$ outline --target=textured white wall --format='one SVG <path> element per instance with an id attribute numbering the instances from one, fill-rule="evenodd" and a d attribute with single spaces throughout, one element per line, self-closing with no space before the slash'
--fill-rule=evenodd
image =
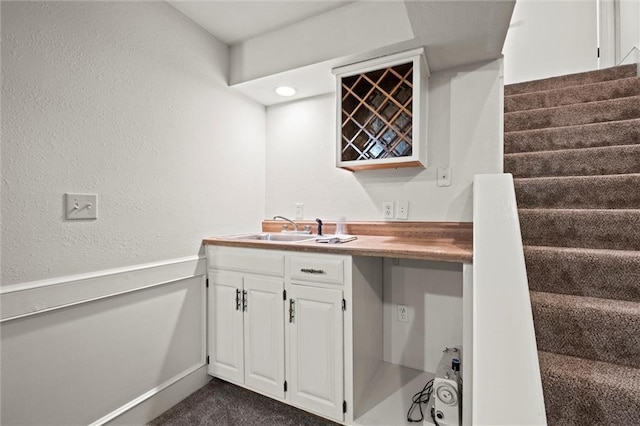
<path id="1" fill-rule="evenodd" d="M 227 47 L 164 2 L 2 2 L 2 284 L 8 284 L 197 254 L 204 236 L 257 229 L 264 213 L 264 108 L 233 93 L 227 86 Z M 98 193 L 99 217 L 97 221 L 64 221 L 63 216 L 63 194 L 67 192 Z"/>
<path id="2" fill-rule="evenodd" d="M 382 220 L 382 201 L 410 200 L 409 221 L 472 221 L 472 200 L 471 185 L 474 174 L 502 172 L 502 107 L 501 60 L 489 62 L 433 73 L 429 81 L 428 164 L 427 169 L 409 168 L 353 172 L 335 168 L 335 95 L 326 95 L 267 108 L 266 199 L 266 217 L 280 214 L 294 216 L 294 202 L 303 202 L 305 218 L 335 219 L 343 215 L 349 220 Z M 439 188 L 436 183 L 437 167 L 452 167 L 452 186 Z"/>
<path id="3" fill-rule="evenodd" d="M 619 44 L 618 61 L 625 59 L 624 63 L 627 64 L 640 61 L 640 54 L 637 50 L 633 51 L 633 48 L 640 49 L 640 1 L 636 0 L 620 0 L 618 4 L 619 8 L 620 25 L 619 32 Z"/>
<path id="4" fill-rule="evenodd" d="M 596 0 L 569 0 L 565 1 L 535 0 L 517 0 L 503 49 L 505 84 L 509 84 L 554 76 L 593 70 L 597 69 L 597 19 Z"/>

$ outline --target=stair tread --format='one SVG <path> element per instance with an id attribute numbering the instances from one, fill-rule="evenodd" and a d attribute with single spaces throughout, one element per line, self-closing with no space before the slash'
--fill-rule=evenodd
<path id="1" fill-rule="evenodd" d="M 530 208 L 559 209 L 605 209 L 628 210 L 640 209 L 640 184 L 640 174 L 617 174 L 613 175 L 565 176 L 519 177 L 514 178 L 514 185 L 518 207 L 522 209 Z"/>
<path id="2" fill-rule="evenodd" d="M 538 246 L 534 245 L 524 245 L 525 250 L 536 250 L 551 251 L 559 253 L 563 253 L 586 254 L 598 256 L 600 255 L 607 256 L 626 256 L 632 258 L 636 258 L 640 261 L 640 251 L 634 250 L 597 249 L 591 248 L 568 247 Z"/>
<path id="3" fill-rule="evenodd" d="M 569 308 L 584 310 L 595 310 L 607 312 L 616 312 L 623 313 L 640 317 L 640 303 L 638 302 L 603 298 L 578 295 L 573 295 L 550 292 L 535 291 L 531 290 L 530 293 L 532 303 L 544 304 L 554 306 L 561 308 Z"/>
<path id="4" fill-rule="evenodd" d="M 582 380 L 593 383 L 598 386 L 604 386 L 628 391 L 630 395 L 635 395 L 638 400 L 640 400 L 640 393 L 637 392 L 640 388 L 640 369 L 601 361 L 543 351 L 538 351 L 540 368 L 544 373 L 560 377 L 568 378 L 569 377 Z"/>
<path id="5" fill-rule="evenodd" d="M 544 128 L 563 127 L 613 121 L 617 121 L 640 118 L 640 95 L 578 104 L 566 105 L 554 107 L 504 113 L 504 124 L 505 134 L 515 131 L 530 130 Z"/>
<path id="6" fill-rule="evenodd" d="M 555 209 L 541 208 L 533 209 L 523 208 L 519 210 L 521 233 L 525 245 L 532 245 L 562 247 L 576 247 L 631 250 L 640 250 L 640 209 L 567 209 L 561 208 Z"/>
<path id="7" fill-rule="evenodd" d="M 529 286 L 530 290 L 593 297 L 640 302 L 640 251 L 543 246 L 524 246 L 524 252 Z"/>
<path id="8" fill-rule="evenodd" d="M 534 93 L 540 91 L 547 90 L 558 85 L 565 87 L 574 87 L 592 83 L 598 81 L 609 81 L 627 77 L 638 76 L 637 64 L 626 65 L 608 68 L 600 70 L 590 71 L 539 79 L 531 81 L 505 85 L 505 95 L 509 96 L 519 93 Z"/>
<path id="9" fill-rule="evenodd" d="M 620 145 L 604 147 L 581 148 L 550 151 L 529 152 L 508 154 L 504 154 L 504 172 L 510 172 L 517 178 L 563 176 L 590 176 L 640 173 L 640 144 L 636 145 Z"/>
<path id="10" fill-rule="evenodd" d="M 514 177 L 514 182 L 540 182 L 567 181 L 565 182 L 582 180 L 595 182 L 605 180 L 613 180 L 617 181 L 630 179 L 633 180 L 640 179 L 640 173 L 627 173 L 625 174 L 592 175 L 566 176 L 546 176 L 524 177 Z"/>
<path id="11" fill-rule="evenodd" d="M 614 215 L 621 216 L 629 214 L 640 217 L 640 209 L 577 209 L 571 208 L 559 209 L 537 208 L 523 208 L 518 211 L 526 213 L 533 213 L 566 214 L 587 214 L 591 213 L 597 215 Z"/>
<path id="12" fill-rule="evenodd" d="M 505 96 L 505 112 L 512 112 L 520 110 L 529 110 L 557 106 L 591 102 L 606 99 L 626 97 L 640 94 L 640 77 L 629 77 L 621 79 L 603 81 L 586 84 L 587 85 L 557 88 L 535 92 L 510 95 Z"/>
<path id="13" fill-rule="evenodd" d="M 531 291 L 530 296 L 538 349 L 560 354 L 578 356 L 589 359 L 640 368 L 640 302 L 546 292 Z"/>
<path id="14" fill-rule="evenodd" d="M 529 113 L 542 111 L 582 106 L 590 106 L 593 104 L 598 104 L 628 99 L 631 98 L 637 98 L 640 94 L 638 93 L 632 93 L 624 96 L 620 96 L 596 99 L 582 102 L 577 102 L 547 106 L 542 106 L 534 108 L 510 111 L 504 110 L 503 112 L 505 115 L 510 114 L 523 114 L 529 112 Z M 638 86 L 640 86 L 640 78 L 635 78 Z M 528 96 L 529 94 L 517 95 L 518 96 Z M 537 92 L 541 94 L 546 92 Z"/>
<path id="15" fill-rule="evenodd" d="M 565 426 L 574 425 L 607 426 L 615 425 L 624 426 L 640 424 L 640 369 L 543 351 L 537 351 L 542 379 L 548 425 L 556 424 Z"/>
<path id="16" fill-rule="evenodd" d="M 545 155 L 570 155 L 584 152 L 588 152 L 596 154 L 623 149 L 634 149 L 632 150 L 640 149 L 640 144 L 626 144 L 622 145 L 598 146 L 593 147 L 575 148 L 569 148 L 553 150 L 516 152 L 503 154 L 505 157 L 514 158 Z"/>

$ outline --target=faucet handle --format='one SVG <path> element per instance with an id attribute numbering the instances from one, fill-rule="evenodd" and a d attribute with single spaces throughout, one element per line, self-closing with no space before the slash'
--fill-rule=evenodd
<path id="1" fill-rule="evenodd" d="M 282 227 L 282 231 L 288 231 L 288 224 L 283 224 Z"/>
<path id="2" fill-rule="evenodd" d="M 314 220 L 316 221 L 318 225 L 317 226 L 317 234 L 318 236 L 322 236 L 322 228 L 323 224 L 321 219 L 317 218 Z"/>

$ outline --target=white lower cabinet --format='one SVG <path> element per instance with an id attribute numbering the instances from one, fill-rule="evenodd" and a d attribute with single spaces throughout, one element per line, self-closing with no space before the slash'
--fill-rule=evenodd
<path id="1" fill-rule="evenodd" d="M 292 404 L 340 421 L 343 419 L 344 384 L 343 315 L 343 290 L 337 289 L 319 288 L 293 283 L 290 287 L 289 312 L 290 396 Z"/>
<path id="2" fill-rule="evenodd" d="M 243 275 L 238 273 L 210 271 L 209 280 L 209 373 L 213 375 L 254 389 L 279 398 L 284 398 L 285 365 L 284 358 L 284 281 L 278 278 Z"/>
<path id="3" fill-rule="evenodd" d="M 353 379 L 357 378 L 359 383 L 372 378 L 364 373 L 354 374 L 354 358 L 372 358 L 369 331 L 360 333 L 358 350 L 354 353 L 352 289 L 359 289 L 360 305 L 372 306 L 374 315 L 363 315 L 375 324 L 374 335 L 381 337 L 381 325 L 374 320 L 382 313 L 381 292 L 381 259 L 366 259 L 343 255 L 214 246 L 207 246 L 209 272 L 209 374 L 273 397 L 302 409 L 339 422 L 353 423 L 354 403 Z M 371 288 L 371 281 L 377 290 L 364 291 Z"/>

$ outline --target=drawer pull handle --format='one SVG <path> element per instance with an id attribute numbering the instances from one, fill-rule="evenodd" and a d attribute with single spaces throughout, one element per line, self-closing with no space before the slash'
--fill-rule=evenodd
<path id="1" fill-rule="evenodd" d="M 238 289 L 236 289 L 236 300 L 235 298 L 236 304 L 236 310 L 240 310 L 240 305 L 241 301 L 240 296 L 240 290 Z"/>
<path id="2" fill-rule="evenodd" d="M 324 274 L 325 272 L 325 271 L 321 269 L 305 268 L 301 268 L 301 270 L 300 271 L 304 273 L 319 274 Z"/>
<path id="3" fill-rule="evenodd" d="M 245 289 L 243 292 L 243 300 L 242 298 L 243 306 L 243 311 L 245 311 L 246 312 L 248 308 L 248 301 L 247 292 Z"/>

